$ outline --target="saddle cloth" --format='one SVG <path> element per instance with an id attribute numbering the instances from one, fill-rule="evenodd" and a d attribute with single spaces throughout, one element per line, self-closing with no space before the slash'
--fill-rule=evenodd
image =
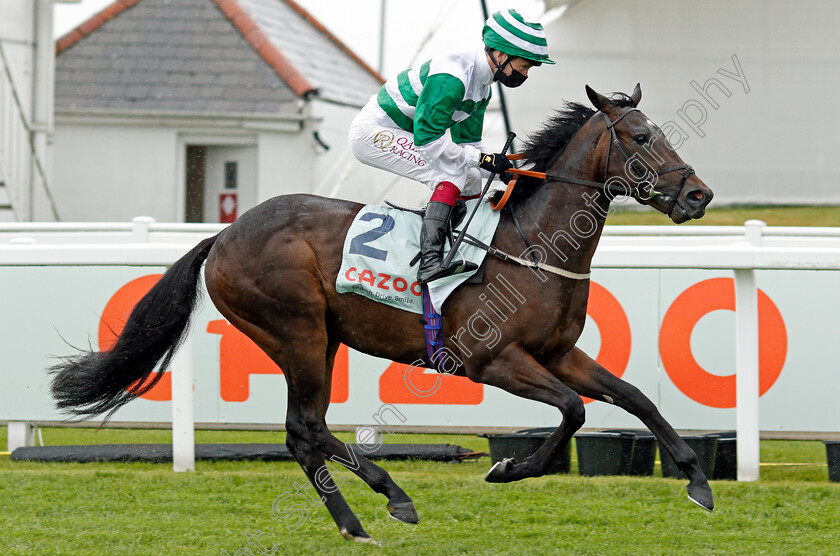
<path id="1" fill-rule="evenodd" d="M 423 313 L 421 285 L 417 281 L 418 262 L 413 268 L 410 263 L 420 250 L 419 239 L 422 218 L 414 213 L 386 206 L 366 205 L 359 212 L 348 230 L 343 247 L 342 265 L 337 277 L 336 286 L 337 293 L 355 293 L 385 304 L 417 314 Z M 488 202 L 482 202 L 467 232 L 487 245 L 491 242 L 499 221 L 499 212 L 493 211 Z M 477 271 L 472 271 L 438 279 L 428 284 L 429 294 L 434 308 L 439 314 L 447 296 Z M 481 265 L 487 252 L 462 241 L 454 260 L 464 257 L 477 265 Z M 477 199 L 467 201 L 467 215 L 471 213 L 476 203 L 481 202 Z M 444 257 L 450 248 L 448 241 Z"/>

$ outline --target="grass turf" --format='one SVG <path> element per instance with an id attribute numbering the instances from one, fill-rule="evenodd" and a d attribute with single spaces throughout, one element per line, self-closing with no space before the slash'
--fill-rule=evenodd
<path id="1" fill-rule="evenodd" d="M 490 459 L 454 464 L 423 462 L 382 462 L 393 478 L 412 496 L 421 515 L 421 524 L 411 527 L 388 518 L 383 499 L 341 467 L 341 490 L 368 532 L 382 543 L 380 547 L 344 542 L 324 507 L 311 507 L 295 490 L 306 481 L 298 465 L 291 462 L 197 462 L 196 473 L 174 474 L 170 464 L 42 464 L 0 458 L 0 544 L 6 554 L 104 555 L 261 554 L 257 546 L 249 543 L 246 534 L 262 533 L 258 540 L 273 554 L 757 554 L 836 554 L 840 545 L 840 484 L 828 483 L 824 445 L 814 441 L 762 441 L 760 483 L 712 482 L 718 508 L 710 515 L 687 501 L 684 481 L 661 478 L 659 467 L 652 478 L 608 477 L 590 478 L 578 476 L 572 443 L 572 472 L 496 486 L 483 481 Z M 840 226 L 840 207 L 712 207 L 704 218 L 685 225 L 740 225 L 751 218 L 777 226 Z M 166 430 L 48 428 L 42 430 L 45 444 L 169 443 L 172 435 Z M 283 443 L 284 432 L 196 431 L 196 442 Z M 387 438 L 388 443 L 453 443 L 478 451 L 488 451 L 487 440 L 476 436 L 432 435 L 394 435 Z M 609 217 L 607 224 L 670 225 L 662 214 L 646 210 L 616 212 Z M 307 509 L 306 519 L 294 530 L 287 529 L 295 519 L 277 519 L 296 504 Z M 6 445 L 6 428 L 0 428 L 0 448 Z M 347 433 L 338 435 L 344 442 L 352 439 Z"/>
<path id="2" fill-rule="evenodd" d="M 761 220 L 771 226 L 800 226 L 833 227 L 840 226 L 840 206 L 739 206 L 716 208 L 712 205 L 703 218 L 682 224 L 684 226 L 723 225 L 742 225 L 745 221 L 753 219 Z M 672 225 L 671 221 L 664 215 L 650 208 L 639 210 L 623 210 L 617 205 L 617 210 L 608 217 L 606 225 Z"/>
<path id="3" fill-rule="evenodd" d="M 383 544 L 381 548 L 343 541 L 325 508 L 312 506 L 296 493 L 296 483 L 304 486 L 305 478 L 297 464 L 290 462 L 197 462 L 196 473 L 174 474 L 169 464 L 41 464 L 0 458 L 0 543 L 8 554 L 224 554 L 246 547 L 259 554 L 244 534 L 261 531 L 260 541 L 276 554 L 511 554 L 553 553 L 570 554 L 833 554 L 840 541 L 840 484 L 828 483 L 824 445 L 815 441 L 762 441 L 762 462 L 800 465 L 763 465 L 760 483 L 712 482 L 718 508 L 710 515 L 686 500 L 685 481 L 660 478 L 582 477 L 577 474 L 573 445 L 573 472 L 503 485 L 486 484 L 482 479 L 490 465 L 489 459 L 453 464 L 417 461 L 381 463 L 413 498 L 421 515 L 421 523 L 413 527 L 388 518 L 384 497 L 376 494 L 348 471 L 338 466 L 342 492 L 369 533 Z M 43 429 L 45 444 L 168 442 L 170 432 L 163 430 L 87 429 Z M 283 442 L 283 432 L 197 431 L 197 442 Z M 487 439 L 466 435 L 392 435 L 387 442 L 451 443 L 487 452 Z M 296 518 L 279 519 L 271 513 L 276 500 L 275 511 L 281 515 L 299 503 L 309 514 L 297 529 L 289 530 Z M 351 440 L 350 433 L 338 434 L 343 441 Z"/>

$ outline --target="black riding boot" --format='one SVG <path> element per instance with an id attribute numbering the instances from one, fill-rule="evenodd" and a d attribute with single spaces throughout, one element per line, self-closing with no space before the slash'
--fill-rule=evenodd
<path id="1" fill-rule="evenodd" d="M 444 245 L 446 240 L 446 227 L 452 211 L 453 207 L 445 203 L 437 201 L 429 201 L 426 208 L 421 227 L 420 243 L 421 251 L 421 256 L 418 274 L 418 282 L 425 284 L 434 280 L 460 272 L 468 272 L 476 269 L 477 265 L 470 262 L 463 263 L 461 258 L 456 256 L 447 268 L 442 266 Z"/>

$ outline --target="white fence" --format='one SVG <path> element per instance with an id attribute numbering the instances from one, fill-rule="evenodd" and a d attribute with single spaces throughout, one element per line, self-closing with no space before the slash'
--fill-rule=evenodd
<path id="1" fill-rule="evenodd" d="M 752 220 L 743 226 L 709 227 L 635 226 L 607 227 L 593 262 L 595 269 L 709 269 L 734 271 L 736 291 L 736 325 L 735 329 L 738 456 L 738 480 L 757 480 L 759 475 L 759 368 L 758 293 L 755 270 L 840 270 L 840 228 L 773 228 Z M 58 266 L 168 266 L 203 238 L 215 234 L 224 227 L 218 225 L 160 224 L 142 216 L 132 223 L 102 224 L 0 224 L 0 267 Z M 186 344 L 180 349 L 172 370 L 172 410 L 174 465 L 176 472 L 194 469 L 193 368 L 190 345 Z M 31 428 L 26 421 L 10 423 L 9 446 L 31 443 Z"/>

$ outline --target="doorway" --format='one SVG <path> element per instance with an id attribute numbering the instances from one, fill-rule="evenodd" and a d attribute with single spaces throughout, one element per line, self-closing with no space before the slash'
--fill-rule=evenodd
<path id="1" fill-rule="evenodd" d="M 228 223 L 256 204 L 256 160 L 256 146 L 205 145 L 186 145 L 185 222 Z"/>

